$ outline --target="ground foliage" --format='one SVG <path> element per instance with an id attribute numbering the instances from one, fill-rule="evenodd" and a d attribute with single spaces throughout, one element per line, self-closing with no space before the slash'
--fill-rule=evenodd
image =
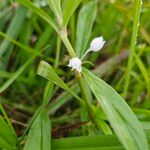
<path id="1" fill-rule="evenodd" d="M 5 150 L 19 149 L 32 150 L 80 150 L 84 149 L 91 150 L 117 150 L 123 149 L 134 150 L 147 150 L 150 139 L 150 39 L 150 2 L 147 0 L 136 0 L 132 1 L 126 0 L 59 0 L 35 0 L 31 1 L 27 0 L 0 0 L 0 149 Z M 106 41 L 106 43 L 102 50 L 95 53 L 91 51 L 83 61 L 81 74 L 72 70 L 67 66 L 70 59 L 77 56 L 81 58 L 89 47 L 90 42 L 93 38 L 103 36 Z"/>

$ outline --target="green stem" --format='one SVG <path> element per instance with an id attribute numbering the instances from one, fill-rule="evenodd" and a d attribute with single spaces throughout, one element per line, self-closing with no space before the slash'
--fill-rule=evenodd
<path id="1" fill-rule="evenodd" d="M 81 74 L 78 74 L 76 77 L 81 90 L 83 98 L 85 102 L 89 115 L 89 116 L 93 122 L 95 122 L 93 108 L 92 110 L 91 104 L 88 98 L 87 92 L 85 91 L 87 91 L 84 85 L 83 80 Z"/>
<path id="2" fill-rule="evenodd" d="M 57 39 L 57 44 L 56 53 L 55 66 L 56 68 L 59 64 L 59 59 L 60 55 L 61 41 L 59 36 Z"/>
<path id="3" fill-rule="evenodd" d="M 61 38 L 69 53 L 72 58 L 75 57 L 76 57 L 76 55 L 72 46 L 70 43 L 69 39 L 68 41 L 67 30 L 65 29 L 61 31 L 59 35 L 60 35 Z"/>
<path id="4" fill-rule="evenodd" d="M 124 92 L 123 94 L 124 98 L 126 98 L 128 91 L 129 85 L 130 75 L 132 68 L 133 63 L 133 59 L 135 51 L 137 39 L 138 31 L 139 24 L 140 14 L 141 10 L 142 0 L 135 0 L 134 3 L 135 7 L 134 8 L 134 12 L 135 16 L 134 17 L 133 30 L 131 40 L 130 50 L 130 54 L 129 56 L 127 68 L 125 78 Z"/>
<path id="5" fill-rule="evenodd" d="M 94 121 L 94 116 L 93 116 L 94 114 L 93 109 L 92 111 L 91 104 L 90 105 L 89 101 L 88 97 L 86 93 L 86 89 L 84 85 L 82 79 L 83 81 L 81 74 L 77 74 L 77 80 L 81 90 L 83 98 L 85 102 L 89 115 L 92 121 Z M 61 31 L 60 34 L 61 38 L 69 53 L 71 57 L 76 57 L 76 55 L 72 46 L 68 38 L 67 34 L 67 30 L 65 29 Z"/>

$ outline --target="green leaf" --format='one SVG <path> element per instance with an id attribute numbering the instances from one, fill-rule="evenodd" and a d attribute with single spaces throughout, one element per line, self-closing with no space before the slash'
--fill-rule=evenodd
<path id="1" fill-rule="evenodd" d="M 12 20 L 8 28 L 7 33 L 7 34 L 13 38 L 16 38 L 18 35 L 22 27 L 25 20 L 27 11 L 26 8 L 20 7 L 16 10 L 16 11 L 15 15 Z M 7 51 L 9 46 L 10 46 L 10 41 L 9 41 L 6 39 L 4 39 L 0 46 L 0 57 Z"/>
<path id="2" fill-rule="evenodd" d="M 118 140 L 116 136 L 114 135 L 106 135 L 100 134 L 102 135 L 94 135 L 86 136 L 72 137 L 56 139 L 52 139 L 52 149 L 55 150 L 124 150 L 123 146 L 121 144 Z M 148 130 L 147 135 L 149 141 L 150 143 L 150 133 Z"/>
<path id="3" fill-rule="evenodd" d="M 58 31 L 57 26 L 56 25 L 52 18 L 45 12 L 41 9 L 32 4 L 29 0 L 17 0 L 17 1 L 28 8 L 32 11 L 33 11 L 39 16 L 42 18 L 53 27 L 56 31 L 57 33 Z"/>
<path id="4" fill-rule="evenodd" d="M 10 127 L 5 121 L 1 115 L 0 116 L 0 150 L 1 148 L 4 149 L 10 149 L 8 150 L 12 149 L 12 150 L 16 148 L 17 141 L 17 137 L 16 136 Z"/>
<path id="5" fill-rule="evenodd" d="M 83 56 L 84 53 L 87 47 L 88 42 L 90 37 L 92 26 L 96 16 L 96 10 L 97 5 L 96 1 L 92 1 L 92 2 L 87 3 L 81 10 L 79 14 L 79 15 L 77 23 L 76 40 L 76 46 L 75 48 L 77 56 L 79 57 Z"/>
<path id="6" fill-rule="evenodd" d="M 61 9 L 60 0 L 49 0 L 47 1 L 52 10 L 56 17 L 58 19 L 62 19 L 62 14 Z M 58 21 L 59 21 L 60 20 L 58 20 Z"/>
<path id="7" fill-rule="evenodd" d="M 149 76 L 148 71 L 142 61 L 139 57 L 140 56 L 137 56 L 136 54 L 134 55 L 136 59 L 135 58 L 136 62 L 136 63 L 140 70 L 145 81 L 145 82 L 147 89 L 148 96 L 150 96 L 150 80 Z"/>
<path id="8" fill-rule="evenodd" d="M 47 104 L 48 104 L 52 97 L 55 91 L 54 88 L 54 84 L 50 81 L 48 82 L 47 83 L 44 93 L 43 98 L 43 102 L 41 106 L 37 109 L 33 116 L 30 120 L 28 126 L 25 131 L 21 139 L 23 140 L 27 132 L 28 132 L 34 121 L 45 108 Z"/>
<path id="9" fill-rule="evenodd" d="M 137 149 L 144 150 L 142 149 L 148 150 L 148 146 L 146 137 L 143 129 L 142 126 L 130 108 L 127 104 L 117 92 L 106 83 L 95 75 L 89 71 L 87 69 L 83 68 L 83 74 L 88 82 L 89 85 L 93 93 L 97 99 L 106 115 L 111 124 L 111 125 L 119 139 L 126 149 L 131 150 Z"/>
<path id="10" fill-rule="evenodd" d="M 24 45 L 16 41 L 8 35 L 7 35 L 4 33 L 0 31 L 0 35 L 4 37 L 8 40 L 10 41 L 19 47 L 23 50 L 24 50 L 31 53 L 32 51 L 33 55 L 32 53 L 31 58 L 28 59 L 15 73 L 3 84 L 0 88 L 0 93 L 1 93 L 7 89 L 18 77 L 26 68 L 39 54 L 40 56 L 40 53 L 36 51 L 35 51 L 31 48 Z"/>
<path id="11" fill-rule="evenodd" d="M 51 123 L 47 112 L 46 111 L 42 111 L 37 117 L 34 121 L 30 129 L 27 139 L 26 143 L 24 147 L 24 150 L 51 150 Z"/>
<path id="12" fill-rule="evenodd" d="M 88 150 L 88 148 L 93 150 L 94 148 L 98 150 L 109 150 L 114 147 L 116 147 L 121 146 L 120 142 L 117 140 L 116 136 L 112 135 L 106 136 L 107 135 L 102 135 L 96 136 L 98 135 L 94 136 L 92 135 L 90 136 L 73 137 L 72 137 L 57 139 L 53 139 L 52 142 L 52 149 L 57 150 L 57 149 L 70 150 L 74 149 L 76 150 L 80 149 L 84 150 Z M 110 148 L 110 149 L 106 149 L 106 148 Z M 115 148 L 112 150 L 116 150 Z M 122 146 L 121 149 L 123 149 Z"/>
<path id="13" fill-rule="evenodd" d="M 57 85 L 63 89 L 67 91 L 77 99 L 80 104 L 83 103 L 80 97 L 77 95 L 76 94 L 71 88 L 68 88 L 70 87 L 66 84 L 64 82 L 55 72 L 52 68 L 51 65 L 50 65 L 46 62 L 45 61 L 41 61 L 38 68 L 37 74 L 49 80 Z"/>
<path id="14" fill-rule="evenodd" d="M 45 107 L 51 98 L 53 94 L 54 88 L 54 84 L 50 81 L 48 82 L 47 83 L 44 91 L 43 100 L 44 98 L 43 105 L 45 105 Z"/>
<path id="15" fill-rule="evenodd" d="M 10 120 L 7 115 L 7 114 L 4 109 L 1 103 L 0 104 L 0 113 L 3 117 L 10 128 L 14 134 L 16 134 L 12 124 Z"/>
<path id="16" fill-rule="evenodd" d="M 22 65 L 11 77 L 11 78 L 8 79 L 0 88 L 0 93 L 1 93 L 7 89 L 20 75 L 27 67 L 33 60 L 37 55 L 35 55 L 33 56 Z"/>
<path id="17" fill-rule="evenodd" d="M 64 105 L 70 100 L 72 99 L 72 94 L 71 96 L 68 92 L 64 91 L 63 93 L 59 94 L 59 96 L 57 97 L 55 101 L 53 101 L 53 102 L 50 106 L 49 104 L 48 112 L 49 110 L 49 114 L 53 114 L 55 112 Z M 80 91 L 78 84 L 75 84 L 71 86 L 71 88 L 74 92 L 78 94 Z"/>
<path id="18" fill-rule="evenodd" d="M 66 26 L 67 26 L 68 23 L 70 18 L 76 9 L 79 5 L 81 1 L 82 0 L 64 0 L 63 3 L 63 9 L 62 7 L 63 11 L 63 25 Z"/>

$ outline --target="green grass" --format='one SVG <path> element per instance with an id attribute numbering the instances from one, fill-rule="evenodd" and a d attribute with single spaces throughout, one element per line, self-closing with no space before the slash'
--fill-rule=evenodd
<path id="1" fill-rule="evenodd" d="M 150 21 L 149 17 L 150 11 L 150 2 L 146 0 L 136 0 L 132 1 L 124 0 L 110 0 L 106 1 L 94 0 L 49 0 L 45 1 L 35 0 L 31 1 L 27 0 L 6 0 L 0 2 L 0 129 L 0 149 L 5 150 L 15 149 L 36 150 L 117 150 L 125 149 L 130 150 L 149 150 L 150 134 L 150 77 Z M 72 58 L 77 57 L 81 58 L 89 47 L 92 39 L 102 35 L 107 42 L 101 51 L 88 53 L 82 63 L 82 72 L 80 73 L 68 67 L 69 61 Z"/>

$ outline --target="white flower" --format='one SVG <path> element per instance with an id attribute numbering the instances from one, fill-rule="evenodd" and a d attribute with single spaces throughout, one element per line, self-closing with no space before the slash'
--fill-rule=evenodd
<path id="1" fill-rule="evenodd" d="M 96 52 L 102 49 L 105 43 L 105 42 L 102 36 L 101 37 L 97 37 L 92 40 L 90 44 L 90 47 L 85 53 L 82 57 L 81 60 L 83 60 L 83 59 L 88 53 L 92 51 L 95 52 Z"/>
<path id="2" fill-rule="evenodd" d="M 105 42 L 102 36 L 100 37 L 94 38 L 91 43 L 90 46 L 89 51 L 93 51 L 96 52 L 100 50 L 101 50 L 105 43 Z"/>
<path id="3" fill-rule="evenodd" d="M 74 69 L 78 71 L 79 72 L 83 71 L 82 70 L 81 64 L 82 64 L 81 60 L 77 57 L 72 58 L 69 62 L 69 65 L 68 66 L 73 68 L 71 69 Z"/>
<path id="4" fill-rule="evenodd" d="M 96 52 L 102 49 L 105 43 L 105 42 L 102 36 L 101 37 L 97 37 L 92 40 L 90 44 L 90 48 L 85 52 L 81 59 L 80 59 L 77 57 L 72 58 L 69 62 L 69 65 L 68 66 L 73 68 L 71 69 L 74 69 L 79 72 L 83 71 L 82 70 L 82 67 L 81 66 L 83 58 L 88 54 L 86 53 L 92 52 L 90 51 Z"/>

